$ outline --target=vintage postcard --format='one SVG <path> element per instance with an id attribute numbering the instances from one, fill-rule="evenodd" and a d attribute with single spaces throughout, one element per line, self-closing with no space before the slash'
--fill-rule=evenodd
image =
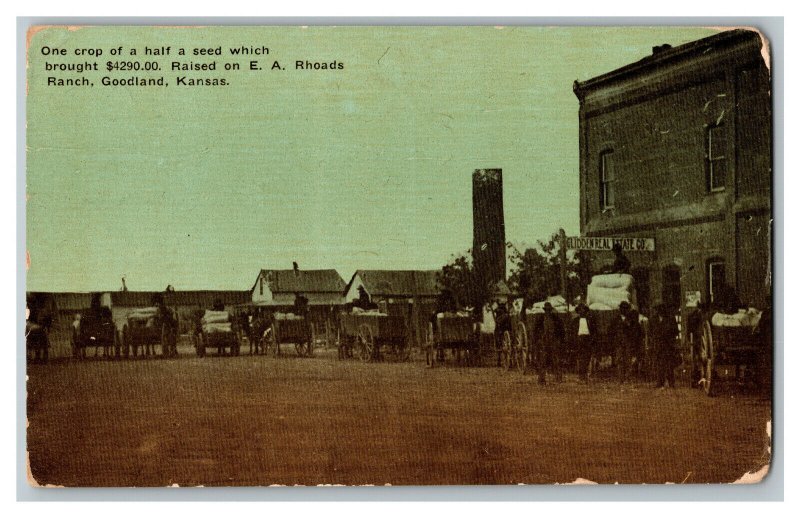
<path id="1" fill-rule="evenodd" d="M 35 487 L 164 487 L 169 486 L 635 484 L 760 482 L 770 470 L 773 380 L 773 119 L 770 41 L 757 29 L 737 27 L 329 26 L 34 26 L 27 32 L 26 132 L 26 310 L 28 482 Z"/>

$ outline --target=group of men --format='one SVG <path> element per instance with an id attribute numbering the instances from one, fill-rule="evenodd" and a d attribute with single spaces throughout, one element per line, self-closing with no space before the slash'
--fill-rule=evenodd
<path id="1" fill-rule="evenodd" d="M 620 305 L 606 336 L 601 338 L 597 323 L 587 305 L 582 303 L 576 307 L 575 315 L 565 324 L 550 302 L 545 302 L 542 317 L 536 320 L 530 335 L 532 346 L 531 350 L 534 367 L 537 371 L 539 384 L 547 384 L 548 373 L 556 383 L 563 382 L 563 355 L 567 346 L 571 345 L 574 351 L 578 375 L 581 381 L 588 384 L 591 361 L 605 354 L 612 355 L 618 381 L 624 383 L 630 380 L 644 357 L 644 332 L 638 311 L 624 300 Z M 665 305 L 658 305 L 650 321 L 649 334 L 654 363 L 654 372 L 658 387 L 674 387 L 674 368 L 681 362 L 676 340 L 679 332 L 676 320 Z M 500 336 L 506 331 L 511 331 L 511 321 L 504 304 L 499 304 L 496 313 L 496 333 Z"/>

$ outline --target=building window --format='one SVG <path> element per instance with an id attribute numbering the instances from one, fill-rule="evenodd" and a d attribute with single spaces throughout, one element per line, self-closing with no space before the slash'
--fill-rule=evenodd
<path id="1" fill-rule="evenodd" d="M 605 210 L 614 208 L 614 183 L 615 179 L 613 161 L 613 151 L 608 150 L 601 153 L 600 158 L 600 209 Z"/>
<path id="2" fill-rule="evenodd" d="M 723 126 L 716 125 L 708 127 L 706 137 L 706 155 L 707 185 L 709 192 L 718 192 L 725 189 L 725 185 L 727 169 L 726 152 L 726 140 Z"/>
<path id="3" fill-rule="evenodd" d="M 264 294 L 264 280 L 262 276 L 259 280 L 259 291 L 261 296 L 265 295 Z"/>
<path id="4" fill-rule="evenodd" d="M 725 264 L 723 260 L 719 259 L 713 259 L 708 261 L 707 266 L 707 281 L 708 301 L 713 304 L 722 302 L 721 298 L 723 298 L 726 285 L 725 278 Z"/>

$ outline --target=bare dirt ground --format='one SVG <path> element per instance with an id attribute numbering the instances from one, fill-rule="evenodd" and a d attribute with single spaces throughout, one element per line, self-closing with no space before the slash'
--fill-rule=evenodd
<path id="1" fill-rule="evenodd" d="M 445 366 L 428 370 L 420 359 L 406 363 L 365 364 L 355 361 L 337 361 L 334 350 L 318 352 L 314 358 L 226 357 L 197 358 L 183 345 L 180 359 L 66 362 L 30 366 L 28 386 L 28 448 L 31 473 L 38 483 L 71 486 L 179 486 L 362 484 L 382 485 L 563 483 L 582 478 L 604 483 L 730 482 L 769 463 L 766 423 L 770 420 L 770 400 L 734 390 L 711 399 L 694 389 L 657 390 L 645 383 L 620 386 L 612 382 L 598 382 L 586 387 L 570 376 L 564 384 L 540 387 L 533 376 L 488 367 L 472 368 Z"/>

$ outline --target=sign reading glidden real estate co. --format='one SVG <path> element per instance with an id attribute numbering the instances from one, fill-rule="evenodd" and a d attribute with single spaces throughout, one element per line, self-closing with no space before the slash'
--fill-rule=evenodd
<path id="1" fill-rule="evenodd" d="M 592 251 L 611 251 L 615 243 L 621 244 L 623 251 L 655 252 L 655 238 L 625 237 L 585 237 L 577 236 L 566 238 L 566 245 L 567 249 Z"/>

